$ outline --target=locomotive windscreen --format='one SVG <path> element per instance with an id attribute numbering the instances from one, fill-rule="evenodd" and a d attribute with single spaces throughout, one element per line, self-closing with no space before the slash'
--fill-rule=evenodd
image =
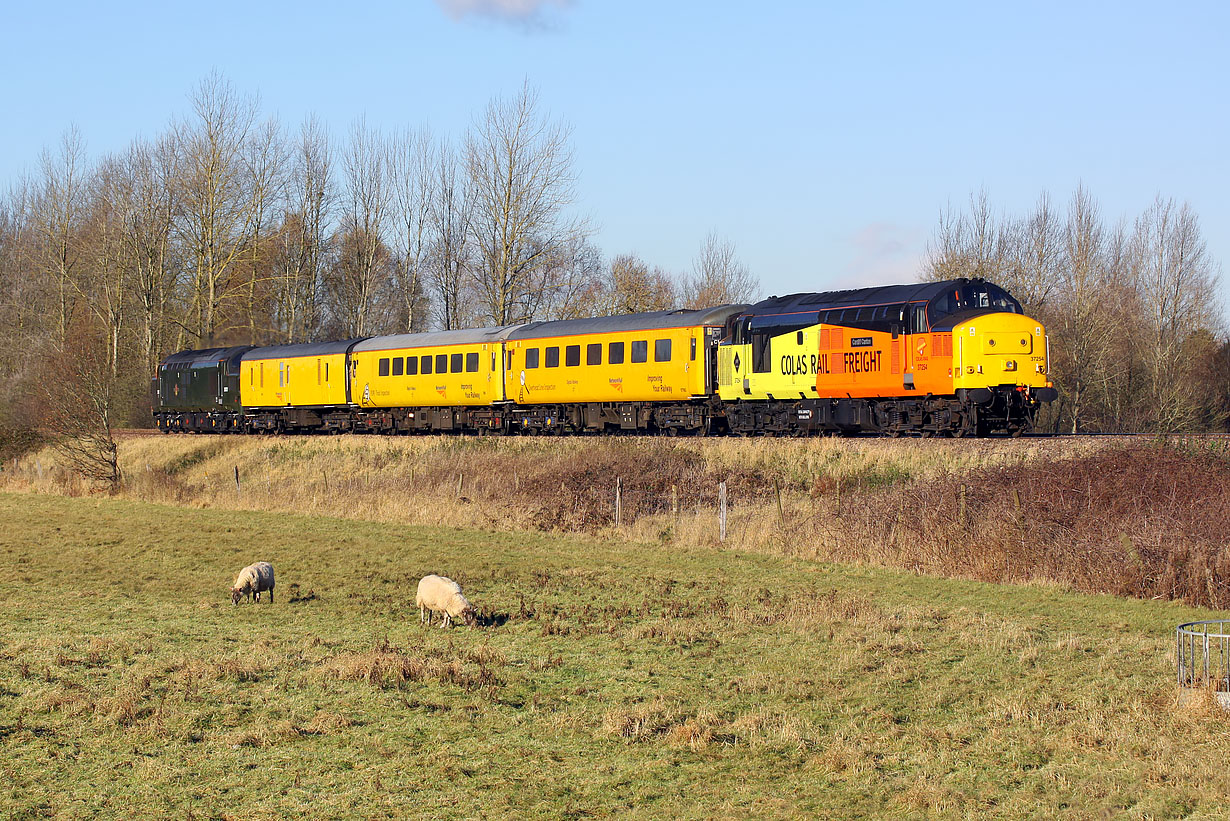
<path id="1" fill-rule="evenodd" d="M 950 323 L 953 316 L 958 314 L 965 316 L 994 312 L 1023 313 L 1020 303 L 1001 288 L 993 284 L 982 281 L 974 281 L 952 286 L 929 301 L 927 309 L 929 323 L 932 328 Z"/>

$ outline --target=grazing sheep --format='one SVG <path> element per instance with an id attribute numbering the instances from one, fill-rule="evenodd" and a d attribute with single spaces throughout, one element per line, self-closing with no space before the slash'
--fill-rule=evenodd
<path id="1" fill-rule="evenodd" d="M 239 574 L 231 589 L 232 603 L 237 605 L 241 598 L 246 598 L 251 595 L 259 603 L 261 593 L 265 591 L 269 592 L 269 602 L 273 604 L 273 594 L 275 583 L 273 566 L 268 562 L 262 561 L 244 568 Z"/>
<path id="2" fill-rule="evenodd" d="M 476 610 L 462 594 L 460 586 L 451 579 L 433 574 L 425 577 L 418 583 L 416 602 L 420 610 L 420 623 L 430 625 L 435 612 L 440 611 L 445 614 L 440 628 L 448 627 L 458 617 L 471 628 L 477 621 Z"/>

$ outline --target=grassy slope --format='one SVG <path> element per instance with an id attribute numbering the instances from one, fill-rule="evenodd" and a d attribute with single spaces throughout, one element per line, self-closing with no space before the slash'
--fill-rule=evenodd
<path id="1" fill-rule="evenodd" d="M 759 555 L 538 535 L 492 534 L 255 512 L 234 513 L 22 494 L 0 499 L 0 773 L 0 816 L 273 817 L 526 816 L 819 816 L 936 814 L 955 817 L 1117 813 L 1138 817 L 1219 814 L 1228 790 L 1226 717 L 1202 705 L 1178 707 L 1172 682 L 1174 625 L 1203 613 L 1174 604 L 1077 595 L 1042 586 L 1003 587 Z M 499 626 L 450 632 L 420 629 L 413 603 L 416 578 L 430 570 L 452 575 Z M 235 571 L 259 557 L 274 561 L 280 582 L 275 606 L 230 607 L 225 594 Z"/>

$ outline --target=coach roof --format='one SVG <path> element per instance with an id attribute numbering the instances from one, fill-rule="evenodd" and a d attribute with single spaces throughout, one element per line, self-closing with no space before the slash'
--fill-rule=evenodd
<path id="1" fill-rule="evenodd" d="M 335 355 L 347 353 L 356 342 L 360 341 L 364 337 L 358 337 L 347 340 L 339 341 L 270 346 L 255 348 L 249 351 L 241 357 L 246 361 L 273 359 L 284 359 L 300 357 Z"/>
<path id="2" fill-rule="evenodd" d="M 354 346 L 354 352 L 365 352 L 398 349 L 493 343 L 506 339 L 510 332 L 521 326 L 512 325 L 475 329 L 467 329 L 407 334 L 399 334 L 371 337 Z"/>
<path id="3" fill-rule="evenodd" d="M 654 330 L 687 327 L 723 325 L 728 317 L 741 312 L 749 306 L 743 305 L 723 305 L 717 307 L 698 310 L 682 309 L 580 319 L 534 322 L 521 326 L 507 336 L 510 340 L 543 338 L 644 330 Z"/>

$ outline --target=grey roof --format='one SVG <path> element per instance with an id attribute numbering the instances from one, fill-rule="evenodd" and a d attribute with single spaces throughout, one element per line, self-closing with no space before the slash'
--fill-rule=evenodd
<path id="1" fill-rule="evenodd" d="M 250 350 L 252 346 L 233 346 L 224 348 L 214 348 L 195 350 L 186 350 L 169 355 L 162 360 L 161 365 L 167 365 L 189 363 L 190 368 L 201 365 L 213 365 L 222 360 L 228 359 L 240 353 Z"/>
<path id="2" fill-rule="evenodd" d="M 746 309 L 747 305 L 725 305 L 707 309 L 693 310 L 683 309 L 578 319 L 527 323 L 507 335 L 512 340 L 626 331 L 651 330 L 709 325 L 723 325 L 727 318 Z"/>
<path id="3" fill-rule="evenodd" d="M 242 358 L 246 361 L 269 359 L 280 359 L 307 356 L 322 356 L 346 353 L 357 342 L 364 338 L 359 337 L 347 340 L 327 342 L 318 342 L 298 344 L 270 346 L 255 348 L 244 354 Z"/>
<path id="4" fill-rule="evenodd" d="M 508 337 L 510 333 L 521 326 L 516 325 L 474 329 L 467 329 L 409 334 L 400 334 L 371 337 L 360 342 L 354 346 L 354 352 L 424 347 L 429 347 L 498 342 Z"/>
<path id="5" fill-rule="evenodd" d="M 853 306 L 872 306 L 928 300 L 952 286 L 971 282 L 965 279 L 934 281 L 814 293 L 803 293 L 765 299 L 752 306 L 746 313 L 757 315 L 772 314 L 804 313 Z"/>

